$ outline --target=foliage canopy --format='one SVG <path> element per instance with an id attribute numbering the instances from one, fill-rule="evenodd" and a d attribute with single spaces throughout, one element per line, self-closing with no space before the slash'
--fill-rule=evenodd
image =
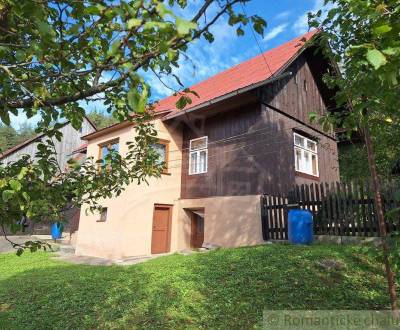
<path id="1" fill-rule="evenodd" d="M 3 124 L 10 125 L 10 114 L 32 116 L 39 114 L 40 119 L 36 132 L 44 132 L 48 139 L 39 145 L 35 161 L 26 156 L 15 163 L 0 167 L 0 225 L 15 228 L 23 215 L 37 221 L 45 216 L 55 220 L 60 218 L 60 212 L 71 202 L 77 206 L 87 202 L 93 212 L 98 206 L 98 199 L 119 195 L 128 183 L 146 181 L 147 176 L 159 176 L 162 166 L 150 146 L 156 139 L 156 133 L 151 123 L 151 106 L 148 106 L 151 89 L 146 83 L 143 73 L 151 71 L 158 77 L 173 76 L 180 82 L 173 72 L 192 41 L 201 38 L 214 42 L 210 27 L 220 18 L 227 15 L 227 24 L 236 27 L 238 35 L 242 35 L 244 25 L 251 24 L 256 32 L 262 33 L 266 25 L 265 21 L 256 15 L 248 17 L 235 9 L 247 0 L 202 0 L 190 18 L 185 18 L 182 13 L 189 3 L 185 0 L 121 0 L 117 2 L 102 0 L 91 1 L 55 0 L 40 1 L 0 0 L 0 117 Z M 79 129 L 86 111 L 81 105 L 83 101 L 104 100 L 107 112 L 118 122 L 128 120 L 135 122 L 136 136 L 124 158 L 117 154 L 110 153 L 106 162 L 111 171 L 98 171 L 99 164 L 93 159 L 88 159 L 82 164 L 72 164 L 67 172 L 58 167 L 50 137 L 62 138 L 59 129 L 62 122 L 69 120 L 75 129 Z M 176 106 L 181 109 L 191 102 L 190 95 L 195 97 L 195 91 L 190 91 L 183 86 Z"/>

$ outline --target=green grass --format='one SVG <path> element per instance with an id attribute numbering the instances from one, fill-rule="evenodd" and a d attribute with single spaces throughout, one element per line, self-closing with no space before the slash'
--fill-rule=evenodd
<path id="1" fill-rule="evenodd" d="M 21 258 L 11 254 L 0 254 L 0 329 L 14 329 L 138 328 L 250 328 L 260 326 L 263 309 L 384 309 L 389 307 L 386 285 L 382 269 L 371 257 L 365 257 L 358 247 L 316 245 L 309 247 L 282 245 L 267 245 L 255 247 L 219 250 L 186 256 L 173 255 L 152 260 L 145 263 L 127 267 L 73 265 L 58 261 L 45 253 L 24 254 Z M 346 265 L 342 270 L 327 271 L 319 267 L 316 262 L 325 258 L 333 258 L 341 261 Z"/>

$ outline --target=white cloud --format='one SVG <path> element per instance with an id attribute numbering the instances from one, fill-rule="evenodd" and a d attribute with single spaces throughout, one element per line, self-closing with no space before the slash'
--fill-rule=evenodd
<path id="1" fill-rule="evenodd" d="M 288 18 L 291 12 L 289 11 L 284 11 L 278 14 L 274 17 L 277 20 L 283 20 Z"/>
<path id="2" fill-rule="evenodd" d="M 324 0 L 314 0 L 313 7 L 309 10 L 298 17 L 294 23 L 292 27 L 293 31 L 298 35 L 306 33 L 309 29 L 308 22 L 308 12 L 316 13 L 314 12 L 316 12 L 324 7 Z"/>
<path id="3" fill-rule="evenodd" d="M 289 24 L 286 23 L 279 25 L 273 28 L 272 29 L 272 30 L 267 33 L 263 39 L 265 42 L 273 39 L 283 32 L 285 32 L 284 31 L 288 25 Z"/>

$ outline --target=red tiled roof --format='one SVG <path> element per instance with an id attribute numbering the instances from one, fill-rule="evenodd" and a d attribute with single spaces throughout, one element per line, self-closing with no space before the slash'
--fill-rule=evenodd
<path id="1" fill-rule="evenodd" d="M 84 152 L 85 151 L 86 151 L 88 144 L 89 143 L 84 143 L 77 148 L 73 150 L 71 154 L 80 153 Z"/>
<path id="2" fill-rule="evenodd" d="M 319 30 L 313 30 L 288 42 L 241 63 L 215 75 L 210 78 L 203 81 L 189 88 L 197 93 L 199 97 L 189 94 L 193 102 L 184 109 L 187 110 L 201 104 L 242 88 L 264 81 L 280 71 L 300 50 L 307 39 L 307 41 Z M 177 111 L 175 104 L 180 96 L 173 95 L 161 100 L 155 104 L 155 111 L 173 110 Z"/>

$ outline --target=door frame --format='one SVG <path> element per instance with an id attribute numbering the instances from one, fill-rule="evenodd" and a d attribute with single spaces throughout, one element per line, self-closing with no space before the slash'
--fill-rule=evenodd
<path id="1" fill-rule="evenodd" d="M 194 212 L 195 211 L 203 211 L 204 215 L 205 214 L 205 209 L 203 208 L 198 208 L 196 209 L 189 209 L 190 213 L 191 228 L 190 241 L 190 246 L 193 250 L 193 248 L 198 248 L 200 247 L 195 247 L 193 243 L 194 239 L 192 238 L 194 238 L 193 225 L 195 223 L 197 223 L 196 225 L 196 229 L 197 229 L 198 223 L 198 218 L 201 217 Z M 202 222 L 203 220 L 203 229 L 202 233 L 203 239 L 203 243 L 204 245 L 205 223 L 205 216 L 204 216 Z M 197 237 L 197 232 L 196 235 Z"/>
<path id="2" fill-rule="evenodd" d="M 153 209 L 152 228 L 151 235 L 152 233 L 151 244 L 151 254 L 155 254 L 152 252 L 153 240 L 153 232 L 154 220 L 154 216 L 156 208 L 162 208 L 167 209 L 169 210 L 168 221 L 167 240 L 167 244 L 166 251 L 160 253 L 166 253 L 170 252 L 171 246 L 171 235 L 172 219 L 172 215 L 173 205 L 171 204 L 167 204 L 155 203 Z"/>

